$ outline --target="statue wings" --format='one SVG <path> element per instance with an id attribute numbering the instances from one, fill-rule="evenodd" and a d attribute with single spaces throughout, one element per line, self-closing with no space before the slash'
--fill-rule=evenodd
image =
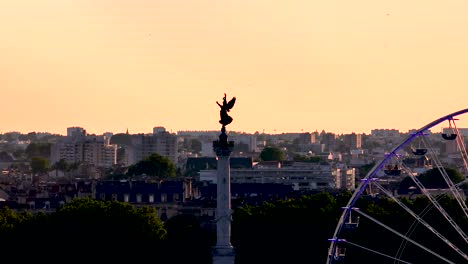
<path id="1" fill-rule="evenodd" d="M 236 100 L 236 97 L 234 97 L 227 103 L 226 107 L 227 106 L 226 110 L 228 111 L 233 108 L 234 105 Z"/>

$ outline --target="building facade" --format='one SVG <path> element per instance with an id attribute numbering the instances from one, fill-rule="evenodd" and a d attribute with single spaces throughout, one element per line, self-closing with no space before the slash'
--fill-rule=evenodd
<path id="1" fill-rule="evenodd" d="M 295 162 L 288 166 L 283 166 L 278 162 L 275 164 L 258 164 L 251 169 L 231 169 L 231 183 L 272 183 L 288 185 L 292 186 L 293 190 L 298 191 L 326 190 L 335 189 L 341 189 L 354 190 L 355 169 L 348 169 L 344 170 L 336 166 L 302 162 Z M 200 181 L 216 182 L 216 170 L 200 170 Z"/>
<path id="2" fill-rule="evenodd" d="M 131 135 L 131 145 L 127 146 L 125 150 L 126 159 L 129 165 L 134 164 L 140 161 L 154 153 L 156 153 L 162 156 L 166 157 L 170 160 L 175 164 L 177 164 L 178 154 L 178 148 L 177 135 L 173 134 L 161 129 L 162 128 L 158 127 L 154 129 L 156 133 L 150 134 L 141 134 Z"/>
<path id="3" fill-rule="evenodd" d="M 99 167 L 108 168 L 113 166 L 117 161 L 117 146 L 109 144 L 109 139 L 105 136 L 88 136 L 83 128 L 73 127 L 67 129 L 67 136 L 63 139 L 56 142 L 51 145 L 51 153 L 50 162 L 53 164 L 63 159 L 68 163 L 85 163 Z"/>

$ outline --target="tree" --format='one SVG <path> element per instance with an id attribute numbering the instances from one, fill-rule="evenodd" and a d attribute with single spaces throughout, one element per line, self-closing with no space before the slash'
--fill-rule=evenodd
<path id="1" fill-rule="evenodd" d="M 26 221 L 32 217 L 32 214 L 29 213 L 25 211 L 20 213 L 16 213 L 16 212 L 7 207 L 4 207 L 0 208 L 0 237 L 1 235 L 2 239 L 0 242 L 1 243 L 8 241 L 10 237 L 14 231 L 19 225 L 25 221 Z"/>
<path id="2" fill-rule="evenodd" d="M 64 173 L 68 171 L 70 167 L 70 166 L 65 159 L 61 159 L 55 163 L 52 167 L 54 169 L 58 172 L 59 171 L 63 172 Z"/>
<path id="3" fill-rule="evenodd" d="M 127 203 L 117 202 L 106 202 L 85 198 L 87 199 L 74 199 L 52 214 L 37 214 L 23 220 L 14 215 L 8 218 L 9 225 L 0 225 L 0 231 L 4 231 L 11 235 L 7 237 L 2 236 L 2 250 L 16 252 L 18 244 L 27 241 L 35 246 L 28 248 L 28 254 L 21 256 L 22 260 L 34 260 L 39 255 L 49 251 L 60 252 L 61 256 L 73 256 L 73 260 L 79 262 L 86 262 L 92 259 L 119 263 L 122 258 L 127 258 L 139 263 L 162 253 L 163 244 L 167 233 L 162 222 L 158 217 L 155 209 L 151 207 L 136 207 Z M 49 258 L 48 263 L 63 263 L 63 258 Z M 4 218 L 0 210 L 0 222 Z"/>
<path id="4" fill-rule="evenodd" d="M 280 149 L 276 147 L 265 147 L 260 154 L 260 159 L 263 161 L 283 161 L 285 157 L 285 156 L 284 152 Z"/>
<path id="5" fill-rule="evenodd" d="M 212 246 L 215 242 L 215 237 L 213 237 L 211 229 L 203 228 L 199 218 L 192 214 L 179 214 L 168 219 L 164 224 L 167 231 L 167 238 L 165 242 L 164 252 L 167 259 L 164 263 L 211 263 L 212 258 L 211 256 Z M 184 252 L 184 254 L 180 254 L 180 252 Z"/>
<path id="6" fill-rule="evenodd" d="M 323 160 L 320 157 L 316 156 L 308 156 L 296 154 L 296 155 L 293 156 L 293 160 L 298 162 L 302 162 L 317 163 L 321 162 Z"/>
<path id="7" fill-rule="evenodd" d="M 190 148 L 193 152 L 200 153 L 202 149 L 202 144 L 200 140 L 196 139 L 191 139 L 190 144 Z"/>
<path id="8" fill-rule="evenodd" d="M 44 173 L 48 171 L 49 169 L 49 160 L 43 157 L 32 157 L 30 164 L 33 174 L 42 173 Z"/>
<path id="9" fill-rule="evenodd" d="M 101 239 L 109 239 L 110 243 L 114 237 L 120 240 L 126 238 L 136 244 L 136 239 L 149 241 L 150 240 L 161 240 L 165 238 L 166 232 L 161 221 L 157 216 L 155 209 L 151 207 L 135 207 L 129 204 L 120 202 L 106 202 L 86 198 L 82 199 L 75 199 L 68 203 L 63 207 L 58 209 L 54 215 L 53 221 L 58 227 L 80 235 L 89 234 L 90 237 L 94 234 L 107 234 Z"/>
<path id="10" fill-rule="evenodd" d="M 375 162 L 371 162 L 373 163 L 366 164 L 359 167 L 358 166 L 358 170 L 360 178 L 364 178 L 375 165 Z"/>
<path id="11" fill-rule="evenodd" d="M 140 161 L 135 164 L 130 166 L 127 173 L 127 176 L 132 176 L 136 175 L 136 176 L 145 174 L 149 176 L 156 176 L 165 178 L 166 177 L 176 177 L 176 167 L 171 160 L 168 159 L 168 158 L 156 153 L 153 153 L 148 157 Z"/>
<path id="12" fill-rule="evenodd" d="M 449 188 L 438 168 L 433 168 L 421 174 L 417 178 L 425 188 L 432 189 L 442 189 Z M 421 191 L 417 186 L 413 179 L 410 177 L 406 177 L 399 183 L 398 190 L 399 193 L 404 194 L 412 192 L 416 194 L 422 193 Z M 460 182 L 464 180 L 465 178 L 463 174 L 456 170 L 451 168 L 444 168 L 447 174 L 451 181 L 455 184 Z"/>
<path id="13" fill-rule="evenodd" d="M 422 184 L 427 188 L 447 188 L 448 186 L 438 168 L 434 168 L 432 169 L 427 171 L 419 176 L 418 177 Z M 445 170 L 451 181 L 455 184 L 460 182 L 464 180 L 465 178 L 463 174 L 456 170 L 451 168 L 445 168 Z"/>
<path id="14" fill-rule="evenodd" d="M 67 172 L 72 172 L 78 170 L 78 169 L 80 166 L 81 164 L 82 166 L 82 162 L 78 161 L 76 162 L 74 162 L 70 164 L 69 165 L 67 168 Z"/>
<path id="15" fill-rule="evenodd" d="M 26 151 L 26 155 L 30 158 L 37 156 L 48 158 L 50 157 L 50 153 L 51 145 L 50 143 L 30 143 L 26 148 L 25 153 Z"/>
<path id="16" fill-rule="evenodd" d="M 338 219 L 339 208 L 334 197 L 327 193 L 322 193 L 310 196 L 304 196 L 284 201 L 266 202 L 259 206 L 251 206 L 247 205 L 234 210 L 232 228 L 232 238 L 236 251 L 236 263 L 302 263 L 307 259 L 313 259 L 317 263 L 324 263 L 328 244 L 326 243 Z"/>

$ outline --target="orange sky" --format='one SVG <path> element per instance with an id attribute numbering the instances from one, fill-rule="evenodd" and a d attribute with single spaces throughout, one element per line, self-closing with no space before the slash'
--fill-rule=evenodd
<path id="1" fill-rule="evenodd" d="M 219 130 L 219 108 L 216 104 L 226 91 L 228 99 L 236 95 L 238 101 L 230 113 L 234 120 L 227 130 L 236 131 L 278 133 L 322 130 L 338 133 L 367 133 L 376 128 L 396 128 L 403 132 L 420 127 L 442 116 L 468 107 L 468 1 L 392 0 L 329 0 L 325 1 L 305 0 L 281 1 L 235 0 L 17 0 L 0 2 L 0 94 L 2 101 L 0 132 L 18 131 L 24 133 L 33 131 L 65 134 L 68 126 L 81 126 L 91 133 L 125 132 L 128 127 L 130 133 L 151 132 L 154 126 L 163 126 L 170 130 Z M 468 122 L 461 117 L 457 127 L 468 127 Z"/>

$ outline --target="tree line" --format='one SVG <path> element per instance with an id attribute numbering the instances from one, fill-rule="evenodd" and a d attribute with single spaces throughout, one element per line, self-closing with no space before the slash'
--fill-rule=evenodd
<path id="1" fill-rule="evenodd" d="M 88 199 L 74 199 L 53 213 L 47 214 L 41 213 L 15 212 L 5 207 L 0 210 L 0 243 L 2 251 L 25 260 L 35 260 L 51 254 L 47 262 L 62 262 L 67 258 L 77 261 L 87 262 L 101 259 L 107 262 L 131 259 L 134 263 L 150 259 L 156 263 L 211 263 L 211 249 L 215 242 L 214 221 L 207 225 L 194 215 L 183 214 L 172 217 L 164 222 L 159 219 L 154 208 L 148 207 L 138 207 L 120 202 L 107 202 Z M 343 209 L 341 207 L 349 200 L 351 193 L 344 192 L 333 195 L 324 192 L 312 195 L 302 195 L 286 200 L 267 202 L 259 206 L 244 205 L 233 210 L 232 235 L 232 243 L 236 250 L 236 264 L 273 263 L 325 263 L 329 242 Z M 403 234 L 408 230 L 414 221 L 392 200 L 381 197 L 362 196 L 355 205 Z M 401 239 L 383 231 L 381 227 L 365 219 L 361 219 L 358 229 L 342 233 L 348 237 L 362 244 L 372 245 L 376 249 L 392 254 L 397 252 Z M 412 233 L 412 239 L 425 241 L 426 246 L 435 246 L 439 253 L 463 263 L 460 257 L 441 243 L 421 226 Z M 380 256 L 357 250 L 347 253 L 346 263 L 388 263 Z M 442 205 L 449 210 L 455 221 L 462 223 L 461 228 L 467 230 L 468 222 L 463 214 L 456 212 L 458 204 L 448 196 L 442 196 L 439 200 Z M 403 252 L 402 258 L 415 263 L 435 263 L 432 256 L 422 254 L 410 246 Z M 435 210 L 430 210 L 424 218 L 441 232 L 451 232 L 451 228 Z M 416 212 L 423 212 L 431 203 L 424 197 L 413 199 L 401 199 L 405 204 Z M 29 253 L 17 255 L 12 253 L 25 251 Z M 54 254 L 61 257 L 54 260 Z M 461 242 L 455 236 L 455 242 Z"/>

